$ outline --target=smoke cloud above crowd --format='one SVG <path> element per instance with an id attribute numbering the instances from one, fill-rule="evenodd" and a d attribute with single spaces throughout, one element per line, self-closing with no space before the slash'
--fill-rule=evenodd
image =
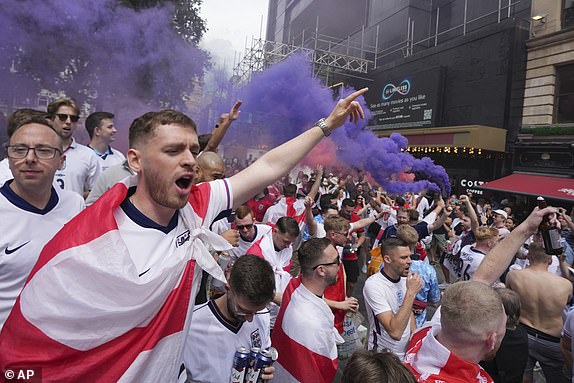
<path id="1" fill-rule="evenodd" d="M 133 11 L 116 0 L 62 2 L 58 0 L 5 0 L 0 3 L 0 82 L 0 100 L 33 100 L 41 89 L 61 92 L 83 104 L 88 102 L 98 110 L 106 110 L 116 114 L 116 125 L 120 128 L 118 146 L 125 150 L 127 146 L 127 127 L 134 118 L 146 111 L 172 107 L 191 114 L 199 123 L 201 132 L 210 131 L 212 120 L 204 116 L 227 112 L 237 98 L 243 101 L 241 118 L 232 127 L 222 143 L 273 148 L 307 129 L 319 118 L 327 116 L 335 104 L 332 91 L 313 76 L 311 65 L 303 56 L 295 56 L 254 75 L 248 84 L 238 87 L 222 81 L 220 88 L 226 94 L 196 109 L 202 113 L 190 113 L 182 95 L 191 93 L 209 65 L 208 53 L 184 41 L 172 28 L 173 8 L 166 6 Z M 396 133 L 386 138 L 378 138 L 365 126 L 371 114 L 361 97 L 366 119 L 357 125 L 347 123 L 333 134 L 331 140 L 324 140 L 306 159 L 307 164 L 337 165 L 366 171 L 389 192 L 419 191 L 428 188 L 449 192 L 449 181 L 446 172 L 429 158 L 417 159 L 405 151 L 407 140 Z M 345 89 L 341 98 L 353 90 Z"/>

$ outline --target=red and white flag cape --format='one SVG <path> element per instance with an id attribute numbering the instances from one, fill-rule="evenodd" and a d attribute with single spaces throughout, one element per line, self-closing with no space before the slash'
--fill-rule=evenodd
<path id="1" fill-rule="evenodd" d="M 337 330 L 333 327 L 334 321 L 333 314 L 322 298 L 318 297 L 306 288 L 298 277 L 291 280 L 284 293 L 280 310 L 272 335 L 272 344 L 278 351 L 279 357 L 275 364 L 276 370 L 274 382 L 329 383 L 333 382 L 338 367 L 336 344 L 344 342 Z"/>
<path id="2" fill-rule="evenodd" d="M 189 204 L 180 210 L 180 217 L 190 232 L 190 240 L 140 278 L 119 232 L 113 212 L 125 198 L 129 187 L 137 184 L 137 177 L 131 177 L 117 184 L 94 204 L 67 223 L 44 248 L 0 334 L 0 371 L 17 366 L 42 368 L 43 382 L 156 382 L 175 381 L 181 365 L 181 352 L 190 321 L 194 298 L 201 279 L 201 267 L 224 281 L 223 274 L 201 241 L 208 241 L 217 248 L 226 246 L 226 241 L 203 228 L 210 198 L 210 184 L 203 184 L 193 188 Z"/>
<path id="3" fill-rule="evenodd" d="M 282 217 L 286 216 L 291 217 L 295 219 L 299 225 L 301 230 L 305 223 L 305 207 L 303 199 L 296 199 L 292 197 L 284 197 L 275 205 L 268 208 L 263 219 L 263 223 L 269 223 L 274 224 Z"/>

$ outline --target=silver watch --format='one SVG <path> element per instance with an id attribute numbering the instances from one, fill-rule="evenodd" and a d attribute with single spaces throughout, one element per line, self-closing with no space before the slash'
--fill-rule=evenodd
<path id="1" fill-rule="evenodd" d="M 316 126 L 320 127 L 325 137 L 328 137 L 332 132 L 327 126 L 325 122 L 325 118 L 321 118 L 313 125 Z"/>

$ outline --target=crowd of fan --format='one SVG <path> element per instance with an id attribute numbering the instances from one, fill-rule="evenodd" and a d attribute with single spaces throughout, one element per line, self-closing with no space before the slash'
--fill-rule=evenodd
<path id="1" fill-rule="evenodd" d="M 177 111 L 146 113 L 130 126 L 130 148 L 126 156 L 110 146 L 116 132 L 110 112 L 91 115 L 85 121 L 92 140 L 87 148 L 73 141 L 80 110 L 72 100 L 59 100 L 48 107 L 48 114 L 29 110 L 16 111 L 9 121 L 7 156 L 0 164 L 0 212 L 10 220 L 0 243 L 6 255 L 0 259 L 0 350 L 16 350 L 0 354 L 0 368 L 29 364 L 43 367 L 48 380 L 74 380 L 53 366 L 64 363 L 75 347 L 51 354 L 49 350 L 21 359 L 40 332 L 61 339 L 48 325 L 69 318 L 67 310 L 36 316 L 27 304 L 44 301 L 42 278 L 68 270 L 54 261 L 69 249 L 90 245 L 85 232 L 77 242 L 66 245 L 72 229 L 109 224 L 103 211 L 111 208 L 114 223 L 108 231 L 119 230 L 123 235 L 105 248 L 113 258 L 116 247 L 150 252 L 149 261 L 125 251 L 133 261 L 135 285 L 143 278 L 155 278 L 162 285 L 168 273 L 156 273 L 158 259 L 189 255 L 176 249 L 189 241 L 198 268 L 177 269 L 187 278 L 174 278 L 167 292 L 185 288 L 195 305 L 176 328 L 185 336 L 151 367 L 170 365 L 183 381 L 229 381 L 236 347 L 276 348 L 280 356 L 275 365 L 264 369 L 263 379 L 281 382 L 327 382 L 335 380 L 337 369 L 336 344 L 341 344 L 345 316 L 359 311 L 359 299 L 362 295 L 369 324 L 367 350 L 354 353 L 342 374 L 342 382 L 531 382 L 534 368 L 541 368 L 548 382 L 570 381 L 572 368 L 571 346 L 574 329 L 574 311 L 569 310 L 574 278 L 574 223 L 564 207 L 535 208 L 527 198 L 510 196 L 500 201 L 488 201 L 470 194 L 445 196 L 431 190 L 390 195 L 362 171 L 342 168 L 297 169 L 281 179 L 321 138 L 350 117 L 356 121 L 362 114 L 352 95 L 338 104 L 327 120 L 320 121 L 309 131 L 242 168 L 239 159 L 225 160 L 216 151 L 229 125 L 239 117 L 239 101 L 222 117 L 213 133 L 197 140 L 193 121 Z M 559 228 L 563 253 L 554 257 L 546 254 L 537 230 L 545 215 Z M 129 321 L 158 338 L 155 323 L 161 304 L 153 314 Z M 151 382 L 153 374 L 140 365 L 135 373 L 129 361 L 124 376 Z M 98 294 L 92 293 L 84 304 L 98 307 Z M 171 215 L 150 205 L 149 201 L 170 207 Z M 362 274 L 367 274 L 363 291 L 354 289 Z M 35 243 L 23 242 L 23 233 L 37 235 Z M 17 251 L 24 246 L 30 255 L 26 258 Z M 151 350 L 146 345 L 133 354 Z M 130 332 L 118 332 L 117 340 Z M 82 343 L 77 349 L 91 350 Z"/>

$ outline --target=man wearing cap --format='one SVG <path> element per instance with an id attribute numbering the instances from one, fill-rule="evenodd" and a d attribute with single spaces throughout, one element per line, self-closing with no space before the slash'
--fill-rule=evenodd
<path id="1" fill-rule="evenodd" d="M 499 232 L 499 238 L 505 238 L 511 232 L 505 227 L 505 222 L 508 217 L 508 215 L 505 210 L 499 209 L 498 209 L 493 211 L 493 227 L 495 227 Z"/>

